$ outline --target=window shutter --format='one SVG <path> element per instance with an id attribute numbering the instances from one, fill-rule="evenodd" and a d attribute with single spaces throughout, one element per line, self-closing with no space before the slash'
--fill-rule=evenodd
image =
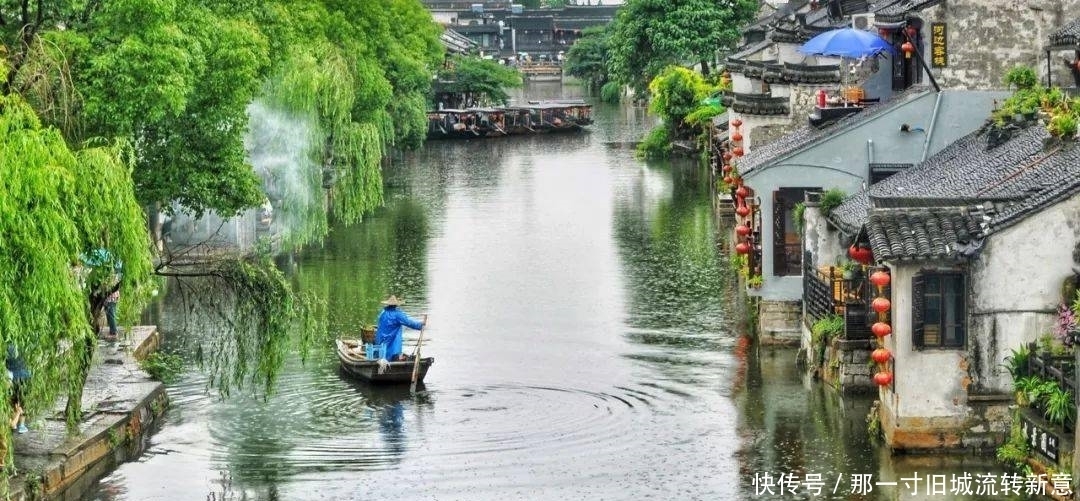
<path id="1" fill-rule="evenodd" d="M 921 273 L 913 276 L 912 280 L 911 311 L 911 315 L 913 342 L 916 347 L 922 347 L 923 343 L 924 325 L 925 293 L 924 277 Z"/>
<path id="2" fill-rule="evenodd" d="M 786 237 L 785 231 L 786 221 L 786 209 L 788 204 L 781 191 L 773 191 L 773 275 L 778 276 L 784 276 L 788 274 L 785 249 Z"/>

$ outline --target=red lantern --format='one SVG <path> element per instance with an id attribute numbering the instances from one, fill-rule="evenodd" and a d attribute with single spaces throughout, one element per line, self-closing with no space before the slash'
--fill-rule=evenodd
<path id="1" fill-rule="evenodd" d="M 871 356 L 872 360 L 879 364 L 883 364 L 888 362 L 891 358 L 891 353 L 888 349 L 884 348 L 878 348 L 872 352 Z"/>
<path id="2" fill-rule="evenodd" d="M 730 123 L 732 127 L 739 127 L 743 124 L 742 120 L 738 118 L 733 118 Z"/>
<path id="3" fill-rule="evenodd" d="M 889 273 L 882 270 L 880 270 L 871 274 L 869 278 L 870 282 L 876 286 L 880 287 L 884 287 L 888 285 L 891 281 L 891 277 Z"/>
<path id="4" fill-rule="evenodd" d="M 751 230 L 749 226 L 742 224 L 735 226 L 735 232 L 740 236 L 746 236 L 750 234 Z"/>
<path id="5" fill-rule="evenodd" d="M 732 159 L 733 155 L 729 152 L 724 152 L 722 156 L 722 157 L 725 162 L 729 162 Z"/>
<path id="6" fill-rule="evenodd" d="M 750 250 L 750 246 L 746 243 L 743 242 L 743 243 L 736 244 L 735 249 L 738 254 L 748 254 Z"/>
<path id="7" fill-rule="evenodd" d="M 737 157 L 742 157 L 744 154 L 744 150 L 741 146 L 737 146 L 733 149 L 732 153 Z"/>
<path id="8" fill-rule="evenodd" d="M 750 213 L 750 209 L 745 205 L 740 205 L 736 210 L 735 212 L 740 216 L 745 217 L 749 215 Z"/>
<path id="9" fill-rule="evenodd" d="M 722 171 L 726 174 L 729 174 L 733 169 L 731 165 L 727 164 L 729 165 L 725 165 L 722 167 Z"/>
<path id="10" fill-rule="evenodd" d="M 871 329 L 875 336 L 879 338 L 883 338 L 887 336 L 892 333 L 891 327 L 888 323 L 882 322 L 877 322 L 872 325 Z"/>
<path id="11" fill-rule="evenodd" d="M 871 305 L 874 310 L 879 313 L 883 313 L 888 311 L 891 307 L 891 302 L 886 298 L 882 297 L 878 297 L 873 300 Z"/>
<path id="12" fill-rule="evenodd" d="M 908 25 L 906 29 L 906 32 L 908 36 L 908 38 L 914 39 L 917 35 L 918 34 L 918 30 L 913 26 Z"/>
<path id="13" fill-rule="evenodd" d="M 740 197 L 745 197 L 749 195 L 749 190 L 744 186 L 739 186 L 736 190 L 736 195 Z"/>
<path id="14" fill-rule="evenodd" d="M 722 179 L 725 184 L 730 185 L 733 183 L 733 177 L 729 175 L 727 176 L 726 176 Z"/>
<path id="15" fill-rule="evenodd" d="M 887 386 L 893 382 L 893 376 L 891 372 L 883 371 L 875 374 L 873 378 L 874 382 L 879 386 Z"/>
<path id="16" fill-rule="evenodd" d="M 855 261 L 865 265 L 871 264 L 872 260 L 872 252 L 869 248 L 861 247 L 863 246 L 852 245 L 848 251 L 849 256 Z"/>
<path id="17" fill-rule="evenodd" d="M 907 41 L 902 44 L 901 49 L 904 53 L 906 59 L 910 59 L 912 53 L 915 49 L 913 44 L 909 41 Z"/>
<path id="18" fill-rule="evenodd" d="M 737 142 L 741 141 L 743 140 L 743 136 L 740 132 L 736 131 L 731 136 L 731 140 Z"/>
<path id="19" fill-rule="evenodd" d="M 740 176 L 733 179 L 735 186 L 743 186 L 744 182 L 743 178 Z"/>

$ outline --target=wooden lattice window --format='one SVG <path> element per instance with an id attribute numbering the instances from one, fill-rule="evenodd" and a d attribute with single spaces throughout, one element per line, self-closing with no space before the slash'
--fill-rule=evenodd
<path id="1" fill-rule="evenodd" d="M 966 300 L 964 274 L 952 272 L 922 272 L 913 277 L 912 286 L 912 328 L 914 345 L 918 348 L 962 348 L 966 346 Z"/>
<path id="2" fill-rule="evenodd" d="M 773 192 L 773 275 L 778 276 L 799 276 L 802 272 L 802 249 L 801 236 L 797 230 L 793 215 L 795 206 L 804 200 L 806 191 L 820 191 L 820 188 L 783 188 Z"/>

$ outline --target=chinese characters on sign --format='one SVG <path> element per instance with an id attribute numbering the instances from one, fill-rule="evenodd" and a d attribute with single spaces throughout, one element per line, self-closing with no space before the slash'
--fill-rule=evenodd
<path id="1" fill-rule="evenodd" d="M 1051 460 L 1056 462 L 1058 459 L 1058 446 L 1059 440 L 1057 436 L 1033 422 L 1027 416 L 1021 415 L 1021 431 L 1029 446 L 1034 450 Z"/>
<path id="2" fill-rule="evenodd" d="M 937 68 L 948 66 L 947 33 L 947 28 L 946 23 L 931 23 L 931 57 L 932 67 Z"/>
<path id="3" fill-rule="evenodd" d="M 917 473 L 888 481 L 881 479 L 875 480 L 871 474 L 837 474 L 834 480 L 820 473 L 807 473 L 800 477 L 793 473 L 755 473 L 751 481 L 755 497 L 768 496 L 793 496 L 804 494 L 814 497 L 841 494 L 868 495 L 876 489 L 897 489 L 912 496 L 941 496 L 946 499 L 955 496 L 1045 496 L 1049 494 L 1060 496 L 1072 496 L 1072 476 L 1066 473 L 1045 474 L 1022 476 L 1016 473 L 1001 473 L 921 474 Z"/>

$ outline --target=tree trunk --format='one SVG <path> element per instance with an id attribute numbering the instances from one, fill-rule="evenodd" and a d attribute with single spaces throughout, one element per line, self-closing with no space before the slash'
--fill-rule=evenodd
<path id="1" fill-rule="evenodd" d="M 702 59 L 700 63 L 702 70 L 702 74 L 707 77 L 710 73 L 710 66 L 708 61 L 704 59 Z"/>

